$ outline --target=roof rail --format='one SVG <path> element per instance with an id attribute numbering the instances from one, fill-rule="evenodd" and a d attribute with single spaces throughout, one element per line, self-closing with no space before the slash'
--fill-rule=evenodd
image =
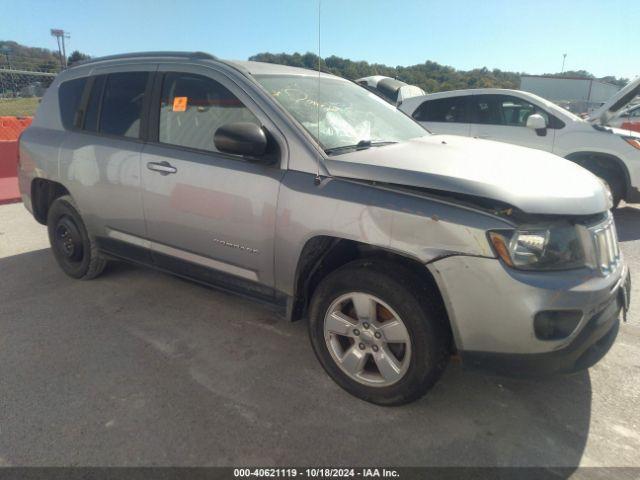
<path id="1" fill-rule="evenodd" d="M 72 66 L 77 66 L 90 64 L 105 61 L 138 58 L 178 58 L 195 59 L 218 60 L 216 57 L 208 53 L 196 51 L 194 52 L 172 51 L 154 51 L 150 52 L 136 52 L 98 57 L 82 61 L 75 64 Z"/>

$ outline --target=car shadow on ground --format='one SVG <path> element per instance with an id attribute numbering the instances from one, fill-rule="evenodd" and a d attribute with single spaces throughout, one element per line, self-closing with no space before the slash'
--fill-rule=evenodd
<path id="1" fill-rule="evenodd" d="M 452 361 L 439 383 L 425 398 L 403 407 L 385 408 L 365 403 L 345 393 L 327 377 L 315 359 L 307 338 L 305 321 L 290 323 L 263 307 L 246 300 L 147 269 L 114 262 L 103 276 L 91 282 L 74 281 L 61 273 L 47 249 L 0 259 L 3 283 L 0 294 L 0 378 L 6 379 L 3 397 L 5 407 L 0 452 L 10 464 L 215 465 L 257 465 L 554 466 L 574 467 L 580 463 L 589 432 L 592 393 L 589 373 L 538 379 L 513 379 L 469 371 Z"/>
<path id="2" fill-rule="evenodd" d="M 619 241 L 624 242 L 636 240 L 640 239 L 640 210 L 637 206 L 625 205 L 619 208 L 614 211 L 614 215 Z"/>

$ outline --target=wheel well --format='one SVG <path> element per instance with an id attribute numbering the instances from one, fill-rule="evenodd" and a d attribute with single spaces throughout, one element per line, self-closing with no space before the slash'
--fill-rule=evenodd
<path id="1" fill-rule="evenodd" d="M 45 179 L 37 178 L 32 181 L 31 190 L 31 194 L 33 213 L 36 220 L 41 224 L 46 225 L 48 212 L 51 205 L 56 198 L 65 195 L 69 195 L 68 190 L 60 183 Z"/>
<path id="2" fill-rule="evenodd" d="M 307 241 L 301 253 L 296 273 L 295 291 L 292 308 L 290 315 L 292 322 L 306 316 L 310 301 L 315 290 L 323 278 L 340 267 L 356 259 L 382 259 L 399 263 L 416 275 L 436 296 L 436 303 L 441 307 L 443 317 L 446 322 L 446 327 L 451 330 L 450 324 L 439 288 L 429 270 L 420 262 L 411 258 L 384 249 L 359 242 L 328 236 L 318 236 Z"/>
<path id="3" fill-rule="evenodd" d="M 574 162 L 598 176 L 605 174 L 612 174 L 617 176 L 623 180 L 624 191 L 622 193 L 625 199 L 630 191 L 630 179 L 628 171 L 624 163 L 617 157 L 613 155 L 597 152 L 576 152 L 564 158 Z"/>

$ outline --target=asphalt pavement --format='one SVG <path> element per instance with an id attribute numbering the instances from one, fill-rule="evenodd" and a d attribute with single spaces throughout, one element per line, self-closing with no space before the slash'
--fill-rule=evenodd
<path id="1" fill-rule="evenodd" d="M 426 397 L 410 405 L 393 408 L 378 407 L 349 396 L 330 380 L 316 360 L 307 338 L 305 321 L 290 323 L 258 304 L 148 269 L 116 263 L 100 278 L 87 282 L 68 279 L 57 266 L 48 248 L 46 229 L 33 220 L 21 204 L 0 206 L 0 465 L 127 465 L 216 465 L 573 466 L 640 466 L 640 278 L 634 272 L 640 272 L 640 206 L 626 206 L 616 213 L 621 247 L 634 275 L 631 313 L 610 353 L 595 367 L 575 375 L 536 379 L 514 379 L 468 371 L 452 361 L 440 382 Z"/>

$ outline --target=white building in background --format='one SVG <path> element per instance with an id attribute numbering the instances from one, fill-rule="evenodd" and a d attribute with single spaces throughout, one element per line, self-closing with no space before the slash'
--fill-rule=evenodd
<path id="1" fill-rule="evenodd" d="M 530 92 L 552 101 L 577 114 L 589 112 L 598 107 L 617 92 L 621 87 L 595 79 L 574 78 L 574 77 L 561 78 L 530 75 L 523 75 L 520 79 L 520 90 Z"/>

